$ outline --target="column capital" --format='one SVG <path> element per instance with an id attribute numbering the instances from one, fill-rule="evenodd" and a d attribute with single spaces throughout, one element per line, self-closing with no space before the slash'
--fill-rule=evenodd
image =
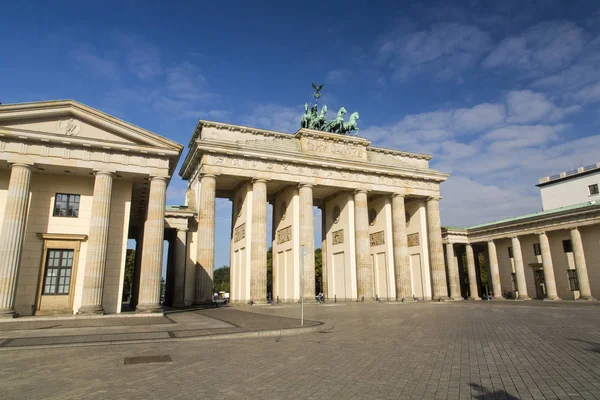
<path id="1" fill-rule="evenodd" d="M 576 226 L 574 227 L 568 228 L 570 232 L 571 231 L 578 231 L 578 228 L 580 227 Z"/>
<path id="2" fill-rule="evenodd" d="M 546 235 L 546 232 L 544 231 L 539 231 L 534 233 L 539 236 Z"/>
<path id="3" fill-rule="evenodd" d="M 149 179 L 151 181 L 155 180 L 159 180 L 168 181 L 170 177 L 168 176 L 150 176 Z"/>
<path id="4" fill-rule="evenodd" d="M 315 185 L 311 183 L 299 183 L 298 185 L 300 188 L 305 187 L 313 188 L 313 187 L 317 185 Z"/>
<path id="5" fill-rule="evenodd" d="M 365 194 L 369 192 L 368 190 L 364 189 L 355 189 L 354 193 L 356 194 L 361 193 L 365 193 Z"/>
<path id="6" fill-rule="evenodd" d="M 442 197 L 440 196 L 429 196 L 428 198 L 427 196 L 427 201 L 437 201 L 441 200 Z"/>
<path id="7" fill-rule="evenodd" d="M 26 168 L 30 170 L 32 170 L 34 166 L 34 164 L 33 162 L 29 163 L 23 162 L 14 162 L 10 163 L 10 161 L 8 164 L 11 168 L 16 166 L 17 167 L 21 167 Z"/>
<path id="8" fill-rule="evenodd" d="M 252 183 L 254 183 L 261 182 L 266 184 L 269 180 L 270 179 L 262 178 L 254 178 L 252 179 Z"/>
<path id="9" fill-rule="evenodd" d="M 188 232 L 189 229 L 187 228 L 176 228 L 176 231 L 179 232 Z"/>
<path id="10" fill-rule="evenodd" d="M 116 175 L 116 171 L 112 170 L 95 170 L 93 171 L 94 175 L 107 175 L 113 177 Z"/>
<path id="11" fill-rule="evenodd" d="M 512 240 L 517 239 L 515 240 L 519 240 L 519 239 L 518 235 L 512 235 L 508 237 Z"/>
<path id="12" fill-rule="evenodd" d="M 406 194 L 402 193 L 392 193 L 391 196 L 392 198 L 396 197 L 403 198 L 407 197 Z"/>

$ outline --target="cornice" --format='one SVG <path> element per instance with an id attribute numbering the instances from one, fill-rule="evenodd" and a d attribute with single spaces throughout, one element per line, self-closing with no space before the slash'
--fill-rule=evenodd
<path id="1" fill-rule="evenodd" d="M 227 156 L 239 156 L 239 157 L 260 159 L 262 161 L 268 160 L 274 162 L 290 162 L 296 164 L 305 164 L 315 166 L 320 166 L 340 170 L 346 170 L 359 171 L 379 175 L 400 176 L 408 178 L 427 180 L 438 182 L 442 182 L 446 180 L 449 175 L 430 169 L 398 167 L 360 160 L 355 161 L 347 159 L 326 158 L 316 155 L 305 153 L 291 156 L 287 156 L 279 152 L 274 152 L 266 148 L 259 153 L 255 152 L 254 149 L 246 149 L 240 148 L 240 143 L 232 143 L 214 142 L 202 140 L 197 142 L 195 148 L 189 152 L 180 171 L 180 175 L 184 179 L 189 179 L 189 168 L 194 160 L 198 160 L 203 154 L 221 154 Z"/>
<path id="2" fill-rule="evenodd" d="M 405 152 L 397 150 L 382 148 L 369 146 L 366 151 L 370 151 L 384 154 L 397 155 L 405 157 L 413 158 L 417 159 L 430 160 L 432 156 L 424 154 L 419 153 L 415 153 Z"/>

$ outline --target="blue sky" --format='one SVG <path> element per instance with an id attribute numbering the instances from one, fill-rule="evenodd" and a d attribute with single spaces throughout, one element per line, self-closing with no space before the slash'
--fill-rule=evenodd
<path id="1" fill-rule="evenodd" d="M 43 2 L 6 2 L 0 15 L 3 37 L 0 41 L 0 102 L 7 103 L 72 98 L 186 145 L 199 118 L 295 133 L 304 103 L 312 99 L 311 82 L 325 83 L 322 100 L 332 111 L 343 105 L 349 112 L 360 111 L 361 134 L 379 146 L 432 154 L 432 167 L 453 175 L 442 186 L 442 224 L 465 226 L 541 210 L 538 188 L 534 186 L 541 177 L 600 161 L 600 4 L 596 1 L 516 1 L 370 2 L 356 5 L 351 2 L 176 2 L 123 0 L 118 2 Z M 228 229 L 217 230 L 217 265 L 228 264 Z M 168 204 L 183 203 L 185 183 L 175 176 L 168 192 Z M 229 227 L 230 205 L 226 200 L 218 201 L 218 226 Z"/>

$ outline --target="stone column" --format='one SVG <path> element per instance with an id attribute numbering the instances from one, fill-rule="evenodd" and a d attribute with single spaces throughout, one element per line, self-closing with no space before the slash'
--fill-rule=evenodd
<path id="1" fill-rule="evenodd" d="M 102 304 L 103 294 L 103 290 L 108 242 L 112 187 L 114 173 L 104 171 L 97 171 L 95 174 L 95 180 L 92 205 L 86 261 L 84 273 L 82 297 L 81 306 L 78 311 L 78 314 L 103 314 L 104 310 Z"/>
<path id="2" fill-rule="evenodd" d="M 5 317 L 11 318 L 15 315 L 14 303 L 25 228 L 26 224 L 32 166 L 24 164 L 12 164 L 10 178 L 6 198 L 6 203 L 4 211 L 4 216 L 0 233 L 0 254 L 2 254 L 2 261 L 0 265 L 0 318 Z"/>
<path id="3" fill-rule="evenodd" d="M 306 253 L 304 267 L 304 300 L 314 301 L 315 297 L 315 274 L 314 251 L 314 227 L 313 204 L 313 198 L 312 185 L 308 184 L 299 184 L 299 190 L 300 224 L 300 246 L 305 246 Z"/>
<path id="4" fill-rule="evenodd" d="M 200 189 L 198 209 L 197 238 L 196 275 L 196 285 L 195 304 L 209 304 L 213 302 L 213 284 L 214 262 L 215 224 L 216 179 L 215 175 L 209 174 L 204 174 L 200 180 Z"/>
<path id="5" fill-rule="evenodd" d="M 549 242 L 546 234 L 547 233 L 543 232 L 539 234 L 540 247 L 542 259 L 544 279 L 545 286 L 547 295 L 546 300 L 561 300 L 558 296 L 557 291 L 552 259 L 551 256 L 551 252 Z"/>
<path id="6" fill-rule="evenodd" d="M 459 273 L 458 266 L 455 259 L 454 247 L 453 243 L 446 243 L 446 250 L 448 269 L 448 277 L 450 289 L 450 299 L 455 300 L 462 300 L 461 292 L 460 290 Z"/>
<path id="7" fill-rule="evenodd" d="M 166 197 L 167 177 L 152 177 L 150 181 L 149 199 L 148 204 L 147 217 L 144 226 L 144 232 L 142 248 L 142 255 L 138 303 L 136 309 L 137 312 L 161 312 L 160 298 L 162 262 L 163 262 L 164 220 Z"/>
<path id="8" fill-rule="evenodd" d="M 497 257 L 497 253 L 495 244 L 492 240 L 488 240 L 488 255 L 489 259 L 492 289 L 494 296 L 494 300 L 504 300 L 502 293 L 499 270 L 499 266 Z"/>
<path id="9" fill-rule="evenodd" d="M 439 197 L 430 197 L 427 201 L 426 207 L 427 221 L 427 228 L 429 244 L 429 253 L 430 267 L 433 285 L 433 299 L 439 299 L 444 300 L 448 298 L 446 279 L 446 274 L 444 260 L 439 209 Z"/>
<path id="10" fill-rule="evenodd" d="M 469 292 L 470 290 L 469 300 L 481 300 L 478 294 L 478 289 L 476 273 L 475 265 L 474 254 L 471 244 L 466 244 L 467 266 L 468 275 L 469 283 Z"/>
<path id="11" fill-rule="evenodd" d="M 369 221 L 368 216 L 367 192 L 364 190 L 356 190 L 354 199 L 355 219 L 356 269 L 357 275 L 358 300 L 362 300 L 363 295 L 365 300 L 370 300 L 374 299 L 373 288 L 373 275 L 370 251 L 370 246 L 368 234 Z"/>
<path id="12" fill-rule="evenodd" d="M 577 228 L 573 228 L 570 232 L 576 268 L 580 294 L 580 300 L 595 300 L 592 296 L 589 280 L 583 246 L 580 233 Z"/>
<path id="13" fill-rule="evenodd" d="M 252 190 L 252 227 L 251 250 L 251 262 L 250 299 L 256 303 L 262 303 L 266 302 L 266 292 L 267 258 L 266 253 L 267 217 L 267 193 L 266 180 L 262 179 L 254 179 Z"/>
<path id="14" fill-rule="evenodd" d="M 396 299 L 400 300 L 404 298 L 408 300 L 412 298 L 412 292 L 410 262 L 408 248 L 406 225 L 406 216 L 404 196 L 400 194 L 394 194 L 392 197 L 392 226 L 393 248 L 396 294 Z"/>
<path id="15" fill-rule="evenodd" d="M 515 236 L 516 237 L 512 237 L 513 257 L 515 267 L 517 283 L 518 297 L 519 300 L 530 300 L 532 299 L 528 296 L 526 282 L 522 253 L 519 239 Z"/>
<path id="16" fill-rule="evenodd" d="M 181 307 L 185 306 L 185 281 L 187 258 L 187 229 L 177 229 L 177 231 L 174 243 L 175 251 L 174 257 L 175 267 L 174 276 L 175 282 L 174 287 L 173 306 L 177 307 Z"/>
<path id="17" fill-rule="evenodd" d="M 326 207 L 324 203 L 320 208 L 321 210 L 321 216 L 322 222 L 321 226 L 322 234 L 322 287 L 323 294 L 325 299 L 328 299 L 328 285 L 327 262 L 327 244 L 326 215 Z"/>

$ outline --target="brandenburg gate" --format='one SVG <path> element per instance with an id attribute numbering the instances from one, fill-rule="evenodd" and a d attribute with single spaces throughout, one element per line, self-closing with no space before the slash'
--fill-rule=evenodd
<path id="1" fill-rule="evenodd" d="M 226 198 L 232 201 L 230 288 L 232 302 L 264 302 L 267 298 L 267 242 L 273 246 L 273 298 L 285 302 L 297 302 L 300 298 L 311 299 L 315 298 L 314 229 L 313 206 L 322 210 L 323 287 L 325 298 L 339 301 L 437 299 L 447 299 L 448 295 L 439 213 L 440 185 L 449 176 L 429 168 L 430 156 L 375 147 L 366 139 L 341 132 L 345 110 L 338 112 L 339 129 L 318 129 L 316 106 L 310 111 L 306 108 L 301 130 L 291 134 L 201 120 L 197 125 L 179 175 L 189 182 L 185 207 L 181 210 L 167 210 L 165 226 L 178 229 L 175 239 L 181 241 L 174 256 L 173 305 L 199 304 L 212 301 L 215 242 L 215 198 Z M 267 239 L 267 202 L 272 203 L 272 237 Z M 301 247 L 306 249 L 303 293 L 301 293 Z M 176 225 L 186 218 L 190 221 L 186 226 Z M 358 116 L 356 112 L 350 117 L 354 124 Z"/>

